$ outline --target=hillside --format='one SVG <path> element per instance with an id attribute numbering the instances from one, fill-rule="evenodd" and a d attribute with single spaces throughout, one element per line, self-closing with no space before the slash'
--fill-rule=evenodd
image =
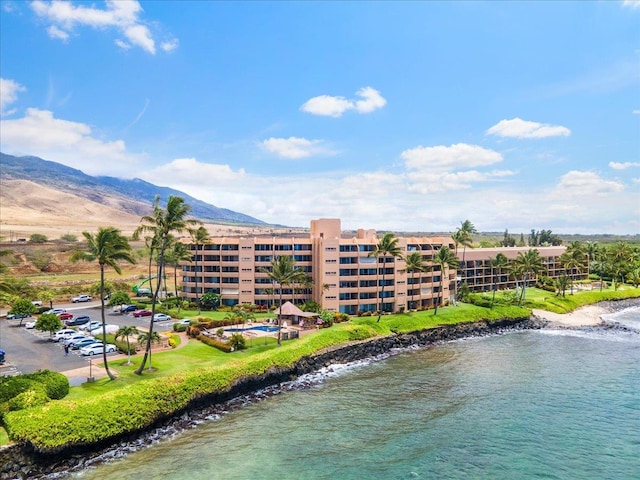
<path id="1" fill-rule="evenodd" d="M 0 153 L 0 185 L 3 191 L 3 199 L 29 196 L 40 193 L 29 191 L 12 191 L 24 185 L 15 181 L 28 181 L 38 185 L 38 188 L 44 188 L 75 196 L 84 209 L 84 203 L 103 205 L 118 210 L 126 216 L 132 214 L 139 217 L 148 213 L 156 195 L 160 195 L 161 200 L 165 200 L 171 195 L 180 195 L 192 208 L 192 215 L 204 221 L 236 224 L 267 225 L 262 221 L 244 214 L 205 203 L 177 190 L 152 184 L 136 178 L 131 180 L 108 177 L 94 177 L 72 168 L 50 161 L 31 156 L 18 157 Z M 25 207 L 30 208 L 28 199 L 24 199 Z M 0 211 L 3 222 L 5 215 Z M 50 197 L 50 192 L 45 196 Z"/>

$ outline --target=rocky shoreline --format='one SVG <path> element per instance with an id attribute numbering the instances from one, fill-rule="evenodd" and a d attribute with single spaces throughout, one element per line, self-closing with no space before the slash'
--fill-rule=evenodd
<path id="1" fill-rule="evenodd" d="M 324 372 L 330 372 L 335 365 L 346 364 L 369 359 L 381 358 L 402 350 L 425 347 L 460 339 L 500 334 L 512 331 L 538 329 L 549 326 L 549 321 L 532 316 L 528 318 L 451 325 L 415 332 L 372 339 L 330 349 L 301 359 L 291 368 L 272 370 L 262 375 L 244 378 L 227 391 L 216 393 L 199 399 L 183 410 L 143 431 L 97 445 L 81 448 L 71 448 L 65 451 L 49 455 L 41 454 L 26 446 L 13 445 L 0 450 L 0 480 L 65 478 L 68 474 L 123 456 L 208 421 L 213 420 L 229 412 L 249 404 L 278 394 L 284 391 L 306 388 L 322 380 Z M 616 302 L 615 310 L 639 304 L 638 302 L 622 305 Z"/>

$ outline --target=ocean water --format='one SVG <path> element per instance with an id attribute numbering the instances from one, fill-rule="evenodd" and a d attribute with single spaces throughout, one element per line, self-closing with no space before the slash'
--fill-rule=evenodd
<path id="1" fill-rule="evenodd" d="M 233 411 L 118 460 L 74 474 L 74 478 L 119 480 L 136 478 L 184 480 L 235 479 L 547 479 L 640 479 L 640 307 L 605 316 L 607 321 L 626 327 L 613 329 L 553 330 L 530 331 L 457 341 L 420 350 L 403 351 L 385 359 L 334 368 L 309 388 L 288 391 Z"/>

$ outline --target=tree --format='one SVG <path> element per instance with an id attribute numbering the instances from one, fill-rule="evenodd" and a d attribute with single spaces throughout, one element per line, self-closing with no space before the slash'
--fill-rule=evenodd
<path id="1" fill-rule="evenodd" d="M 30 316 L 37 313 L 38 309 L 29 299 L 20 298 L 13 302 L 11 308 L 8 313 L 13 314 L 20 317 L 20 326 L 22 326 L 22 323 L 25 316 Z"/>
<path id="2" fill-rule="evenodd" d="M 443 280 L 446 275 L 447 268 L 452 269 L 457 269 L 459 262 L 456 255 L 452 250 L 445 246 L 439 249 L 432 259 L 435 265 L 439 266 L 440 270 L 440 284 L 439 295 L 436 299 L 434 315 L 437 315 L 437 311 L 440 301 L 440 297 L 443 297 Z"/>
<path id="3" fill-rule="evenodd" d="M 368 257 L 375 257 L 377 262 L 378 263 L 382 263 L 382 288 L 380 294 L 380 307 L 378 313 L 378 322 L 380 321 L 381 315 L 384 308 L 384 302 L 385 298 L 384 294 L 386 283 L 386 268 L 385 264 L 395 262 L 395 258 L 401 258 L 401 253 L 402 251 L 398 244 L 399 239 L 390 232 L 385 233 L 376 246 L 375 250 L 369 253 Z M 387 257 L 391 257 L 390 262 L 387 261 Z M 381 268 L 377 268 L 378 275 Z"/>
<path id="4" fill-rule="evenodd" d="M 30 236 L 29 241 L 31 243 L 37 243 L 42 244 L 40 243 L 45 243 L 49 240 L 48 239 L 45 235 L 41 234 L 35 233 Z"/>
<path id="5" fill-rule="evenodd" d="M 560 260 L 569 276 L 570 280 L 570 291 L 573 295 L 574 275 L 574 271 L 577 271 L 578 275 L 579 275 L 584 267 L 585 267 L 588 260 L 584 247 L 579 241 L 573 241 L 567 248 L 564 253 L 560 256 Z"/>
<path id="6" fill-rule="evenodd" d="M 73 254 L 71 258 L 73 262 L 80 260 L 91 262 L 97 261 L 100 268 L 100 294 L 102 329 L 103 339 L 106 339 L 105 296 L 105 267 L 111 267 L 116 273 L 121 274 L 120 262 L 136 263 L 132 255 L 132 250 L 126 237 L 122 235 L 120 230 L 114 227 L 100 227 L 96 235 L 86 231 L 82 233 L 86 241 L 87 251 L 78 251 Z M 107 359 L 107 354 L 106 349 L 103 349 L 103 358 L 106 372 L 111 380 L 115 380 L 115 375 L 110 371 Z"/>
<path id="7" fill-rule="evenodd" d="M 195 267 L 195 288 L 196 302 L 198 309 L 198 314 L 202 313 L 201 312 L 201 308 L 199 300 L 199 296 L 198 277 L 199 279 L 198 262 L 199 255 L 198 251 L 201 245 L 203 245 L 209 242 L 209 234 L 205 227 L 201 226 L 196 229 L 189 230 L 190 236 L 191 234 L 191 239 L 196 248 L 196 251 L 194 255 Z"/>
<path id="8" fill-rule="evenodd" d="M 144 348 L 148 348 L 148 357 L 146 351 L 145 356 L 142 364 L 143 366 L 146 362 L 147 357 L 149 361 L 148 371 L 152 371 L 153 370 L 151 358 L 151 347 L 152 343 L 157 343 L 158 345 L 161 341 L 160 335 L 156 332 L 148 331 L 150 332 L 141 333 L 138 337 L 138 344 L 147 346 Z M 135 372 L 138 373 L 138 371 Z"/>
<path id="9" fill-rule="evenodd" d="M 519 252 L 517 257 L 514 262 L 518 271 L 521 275 L 522 283 L 522 293 L 520 298 L 519 305 L 521 306 L 525 300 L 527 283 L 529 279 L 533 278 L 538 273 L 544 269 L 543 260 L 539 255 L 539 251 L 536 249 L 530 249 L 525 252 Z"/>
<path id="10" fill-rule="evenodd" d="M 608 247 L 606 255 L 606 261 L 608 268 L 612 275 L 612 279 L 614 283 L 614 290 L 617 290 L 619 282 L 624 282 L 624 277 L 628 266 L 632 264 L 633 254 L 633 250 L 627 242 L 623 241 L 620 241 Z"/>
<path id="11" fill-rule="evenodd" d="M 231 347 L 236 351 L 246 348 L 246 340 L 242 334 L 238 333 L 233 333 L 230 337 L 228 342 Z"/>
<path id="12" fill-rule="evenodd" d="M 455 253 L 456 257 L 458 246 L 460 243 L 463 247 L 461 275 L 463 279 L 466 279 L 466 265 L 465 258 L 467 246 L 471 246 L 473 242 L 473 235 L 478 233 L 477 229 L 471 221 L 467 219 L 467 220 L 461 222 L 461 225 L 452 236 L 453 241 L 454 240 L 456 249 Z M 457 279 L 455 284 L 456 288 L 455 297 L 458 298 L 457 288 L 458 290 L 458 284 Z"/>
<path id="13" fill-rule="evenodd" d="M 47 288 L 40 290 L 38 294 L 38 298 L 42 301 L 49 304 L 49 308 L 53 310 L 53 302 L 56 296 L 54 291 L 48 288 Z"/>
<path id="14" fill-rule="evenodd" d="M 497 272 L 498 277 L 503 269 L 507 268 L 508 264 L 508 258 L 502 253 L 498 253 L 495 258 L 491 259 L 492 276 L 493 284 L 493 292 L 492 297 L 491 308 L 493 307 L 495 300 L 495 296 L 497 288 L 496 273 Z"/>
<path id="15" fill-rule="evenodd" d="M 40 315 L 36 321 L 34 328 L 41 331 L 45 331 L 50 333 L 50 335 L 59 330 L 63 327 L 63 323 L 58 316 L 52 313 L 46 313 L 41 315 Z"/>
<path id="16" fill-rule="evenodd" d="M 206 292 L 208 293 L 204 293 L 200 299 L 201 304 L 205 309 L 210 310 L 216 309 L 220 304 L 221 299 L 221 295 L 216 293 L 210 292 Z"/>
<path id="17" fill-rule="evenodd" d="M 127 305 L 131 303 L 130 296 L 126 293 L 121 291 L 117 291 L 110 296 L 108 306 L 114 306 Z"/>
<path id="18" fill-rule="evenodd" d="M 121 338 L 126 340 L 127 345 L 127 349 L 128 359 L 126 365 L 132 365 L 131 358 L 130 337 L 136 335 L 140 334 L 136 326 L 125 326 L 120 327 L 117 331 L 115 335 L 115 339 Z"/>
<path id="19" fill-rule="evenodd" d="M 415 284 L 413 281 L 415 278 L 414 273 L 421 273 L 426 271 L 427 267 L 424 262 L 422 255 L 419 251 L 415 251 L 407 255 L 405 259 L 406 263 L 406 271 L 411 274 L 412 283 L 411 290 L 411 304 L 410 308 L 415 308 L 413 300 L 415 288 Z M 418 282 L 418 286 L 421 284 Z"/>
<path id="20" fill-rule="evenodd" d="M 159 246 L 158 257 L 158 264 L 157 287 L 152 296 L 152 316 L 150 317 L 149 330 L 144 356 L 141 364 L 134 373 L 141 374 L 146 364 L 147 359 L 150 355 L 154 324 L 153 319 L 155 313 L 159 291 L 164 273 L 165 254 L 172 232 L 181 233 L 196 225 L 201 223 L 196 220 L 186 218 L 191 210 L 190 206 L 184 202 L 184 198 L 177 196 L 169 196 L 165 209 L 160 206 L 160 199 L 157 195 L 154 201 L 152 214 L 141 217 L 141 224 L 134 232 L 133 238 L 137 239 L 144 232 L 151 233 L 154 240 L 153 244 Z"/>
<path id="21" fill-rule="evenodd" d="M 278 256 L 271 261 L 271 267 L 261 269 L 262 272 L 267 274 L 268 278 L 273 282 L 279 284 L 279 302 L 278 327 L 277 345 L 281 346 L 282 307 L 283 287 L 294 283 L 301 280 L 306 274 L 304 271 L 295 267 L 295 259 L 291 256 Z"/>
<path id="22" fill-rule="evenodd" d="M 177 241 L 172 243 L 172 247 L 167 257 L 167 263 L 172 265 L 174 268 L 174 288 L 176 297 L 182 298 L 182 295 L 179 294 L 177 280 L 177 270 L 182 261 L 192 261 L 192 256 L 187 245 L 179 241 Z M 178 313 L 180 310 L 182 302 L 178 302 Z"/>
<path id="23" fill-rule="evenodd" d="M 561 293 L 562 297 L 565 297 L 565 292 L 571 281 L 571 279 L 566 275 L 562 275 L 556 279 L 554 283 L 557 293 L 558 297 Z"/>

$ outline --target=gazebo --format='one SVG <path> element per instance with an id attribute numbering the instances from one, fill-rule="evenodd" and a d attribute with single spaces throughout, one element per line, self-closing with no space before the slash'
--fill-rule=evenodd
<path id="1" fill-rule="evenodd" d="M 289 321 L 289 325 L 294 325 L 302 327 L 306 327 L 310 325 L 315 325 L 315 319 L 319 318 L 319 314 L 312 312 L 304 312 L 289 301 L 287 301 L 279 308 L 273 312 L 285 321 Z"/>

